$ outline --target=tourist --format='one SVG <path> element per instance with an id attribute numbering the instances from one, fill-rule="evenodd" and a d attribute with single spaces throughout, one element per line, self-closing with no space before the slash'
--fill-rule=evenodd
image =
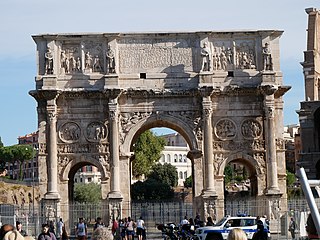
<path id="1" fill-rule="evenodd" d="M 78 239 L 79 240 L 86 240 L 87 236 L 87 226 L 82 217 L 81 218 L 80 216 L 79 221 L 76 226 L 75 233 L 76 231 L 76 235 Z"/>
<path id="2" fill-rule="evenodd" d="M 112 225 L 112 230 L 111 228 L 112 234 L 113 234 L 115 239 L 119 239 L 119 234 L 120 236 L 119 231 L 119 224 L 117 220 L 113 218 Z"/>
<path id="3" fill-rule="evenodd" d="M 314 223 L 311 213 L 310 213 L 307 219 L 306 230 L 308 235 L 308 239 L 320 239 L 320 235 L 318 235 L 317 230 Z"/>
<path id="4" fill-rule="evenodd" d="M 289 230 L 291 234 L 291 238 L 294 239 L 295 239 L 295 233 L 297 225 L 293 217 L 291 217 L 289 225 L 289 229 L 287 230 Z"/>
<path id="5" fill-rule="evenodd" d="M 145 229 L 145 223 L 143 219 L 142 220 L 142 216 L 140 216 L 140 217 L 137 221 L 137 230 L 138 240 L 142 240 L 143 238 L 144 233 Z"/>
<path id="6" fill-rule="evenodd" d="M 209 217 L 211 216 L 207 217 L 207 221 L 206 226 L 213 226 L 214 224 L 214 223 L 211 217 Z"/>
<path id="7" fill-rule="evenodd" d="M 16 228 L 18 232 L 21 232 L 19 233 L 23 236 L 27 236 L 27 235 L 26 231 L 22 229 L 22 223 L 20 221 L 16 221 Z"/>
<path id="8" fill-rule="evenodd" d="M 231 230 L 228 235 L 227 240 L 247 240 L 247 236 L 245 232 L 241 229 L 239 228 L 235 228 Z"/>
<path id="9" fill-rule="evenodd" d="M 69 238 L 68 234 L 65 228 L 65 226 L 63 226 L 62 229 L 61 240 L 68 240 Z"/>
<path id="10" fill-rule="evenodd" d="M 38 240 L 56 240 L 56 239 L 55 235 L 51 232 L 49 230 L 50 228 L 48 224 L 43 224 L 42 227 L 42 231 L 38 237 Z"/>
<path id="11" fill-rule="evenodd" d="M 124 220 L 120 220 L 119 224 L 120 232 L 121 240 L 126 240 L 126 219 Z"/>
<path id="12" fill-rule="evenodd" d="M 60 218 L 57 224 L 58 231 L 57 232 L 58 235 L 57 236 L 61 238 L 63 231 L 64 223 L 62 219 L 63 218 Z"/>
<path id="13" fill-rule="evenodd" d="M 135 224 L 133 220 L 132 221 L 131 217 L 128 217 L 128 220 L 126 224 L 126 228 L 127 238 L 128 240 L 132 240 L 133 239 L 135 234 L 134 230 L 134 226 Z"/>
<path id="14" fill-rule="evenodd" d="M 97 217 L 96 222 L 94 225 L 94 230 L 95 230 L 99 227 L 105 227 L 105 225 L 102 221 L 101 217 Z"/>
<path id="15" fill-rule="evenodd" d="M 54 222 L 51 220 L 50 219 L 48 226 L 49 224 L 49 232 L 53 233 L 55 236 L 55 229 Z"/>
<path id="16" fill-rule="evenodd" d="M 0 240 L 2 240 L 7 232 L 14 230 L 14 226 L 13 226 L 9 224 L 5 224 L 1 226 L 0 231 Z"/>
<path id="17" fill-rule="evenodd" d="M 268 239 L 268 235 L 267 231 L 265 231 L 264 225 L 262 221 L 261 221 L 259 217 L 257 219 L 257 232 L 254 233 L 252 240 L 266 240 Z"/>

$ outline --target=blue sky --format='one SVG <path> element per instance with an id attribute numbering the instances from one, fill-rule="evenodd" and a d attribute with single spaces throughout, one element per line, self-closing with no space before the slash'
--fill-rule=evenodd
<path id="1" fill-rule="evenodd" d="M 306 48 L 306 38 L 307 16 L 304 9 L 310 7 L 320 8 L 320 1 L 296 0 L 271 0 L 267 1 L 247 0 L 238 1 L 234 0 L 217 1 L 211 0 L 196 1 L 192 0 L 163 0 L 159 1 L 145 0 L 96 0 L 92 1 L 76 0 L 0 0 L 0 101 L 1 105 L 0 128 L 0 135 L 5 145 L 12 145 L 17 143 L 17 137 L 33 132 L 37 130 L 37 124 L 36 101 L 27 93 L 35 88 L 36 60 L 35 44 L 30 35 L 49 33 L 98 32 L 184 31 L 225 30 L 263 30 L 268 29 L 285 30 L 280 42 L 281 69 L 284 76 L 284 84 L 292 86 L 291 90 L 285 95 L 284 124 L 298 123 L 298 116 L 295 111 L 299 109 L 299 102 L 304 99 L 304 90 L 302 68 L 300 64 L 303 60 L 303 52 Z"/>

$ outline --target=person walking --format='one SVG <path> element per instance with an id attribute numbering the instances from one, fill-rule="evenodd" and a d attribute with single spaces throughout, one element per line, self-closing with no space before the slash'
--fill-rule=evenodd
<path id="1" fill-rule="evenodd" d="M 143 238 L 144 233 L 145 229 L 145 223 L 143 219 L 142 220 L 142 216 L 140 216 L 140 217 L 137 221 L 137 230 L 138 240 L 142 240 Z"/>
<path id="2" fill-rule="evenodd" d="M 57 235 L 58 233 L 57 237 L 61 239 L 63 231 L 64 223 L 62 219 L 63 218 L 60 218 L 57 224 Z"/>
<path id="3" fill-rule="evenodd" d="M 81 218 L 80 216 L 79 221 L 76 226 L 76 235 L 78 239 L 79 240 L 86 240 L 87 236 L 87 226 L 82 217 Z"/>
<path id="4" fill-rule="evenodd" d="M 57 240 L 55 236 L 52 232 L 49 231 L 50 228 L 48 224 L 43 224 L 42 227 L 42 231 L 38 237 L 38 240 Z"/>
<path id="5" fill-rule="evenodd" d="M 132 240 L 133 239 L 135 234 L 134 229 L 134 224 L 135 224 L 133 220 L 132 221 L 131 217 L 128 217 L 128 220 L 126 224 L 127 235 L 127 239 L 130 240 Z"/>
<path id="6" fill-rule="evenodd" d="M 27 236 L 27 235 L 26 231 L 22 229 L 22 223 L 20 221 L 16 221 L 16 228 L 19 233 L 23 236 Z"/>
<path id="7" fill-rule="evenodd" d="M 297 225 L 293 217 L 292 216 L 289 224 L 289 229 L 288 229 L 291 234 L 291 236 L 292 240 L 296 239 L 295 238 L 295 233 Z"/>
<path id="8" fill-rule="evenodd" d="M 62 231 L 61 238 L 59 239 L 64 240 L 68 240 L 69 238 L 69 236 L 65 228 L 65 226 L 62 227 Z"/>
<path id="9" fill-rule="evenodd" d="M 94 230 L 95 230 L 99 227 L 105 227 L 105 225 L 102 221 L 101 217 L 97 217 L 96 222 L 94 226 Z"/>

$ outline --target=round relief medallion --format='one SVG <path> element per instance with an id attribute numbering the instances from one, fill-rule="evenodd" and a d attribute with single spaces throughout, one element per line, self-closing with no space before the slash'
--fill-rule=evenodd
<path id="1" fill-rule="evenodd" d="M 221 119 L 216 123 L 215 128 L 215 133 L 218 138 L 222 140 L 229 140 L 235 138 L 237 130 L 236 124 L 231 120 L 229 119 L 223 118 L 225 119 Z"/>
<path id="2" fill-rule="evenodd" d="M 59 138 L 64 142 L 68 143 L 72 143 L 77 142 L 80 138 L 81 130 L 77 123 L 71 122 L 67 122 L 60 127 L 59 132 Z"/>
<path id="3" fill-rule="evenodd" d="M 106 139 L 108 135 L 108 131 L 106 126 L 103 124 L 99 122 L 92 122 L 88 124 L 86 131 L 86 137 L 88 141 L 97 142 L 101 140 L 105 140 Z"/>
<path id="4" fill-rule="evenodd" d="M 258 138 L 261 134 L 262 133 L 262 129 L 261 125 L 257 120 L 253 119 L 246 119 L 248 120 L 244 120 L 241 126 L 241 132 L 244 138 L 250 139 L 254 139 Z"/>

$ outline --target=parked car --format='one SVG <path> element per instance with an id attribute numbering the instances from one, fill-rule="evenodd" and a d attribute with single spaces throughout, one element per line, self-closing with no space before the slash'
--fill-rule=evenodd
<path id="1" fill-rule="evenodd" d="M 232 217 L 228 216 L 223 218 L 219 221 L 213 226 L 209 226 L 197 228 L 195 232 L 195 235 L 198 240 L 226 240 L 229 233 L 233 228 L 240 228 L 246 232 L 248 239 L 252 239 L 253 235 L 257 230 L 257 218 L 248 216 L 234 217 Z M 270 236 L 268 227 L 265 218 L 260 218 L 260 219 L 263 223 L 265 229 L 264 231 L 268 232 L 268 236 Z"/>

